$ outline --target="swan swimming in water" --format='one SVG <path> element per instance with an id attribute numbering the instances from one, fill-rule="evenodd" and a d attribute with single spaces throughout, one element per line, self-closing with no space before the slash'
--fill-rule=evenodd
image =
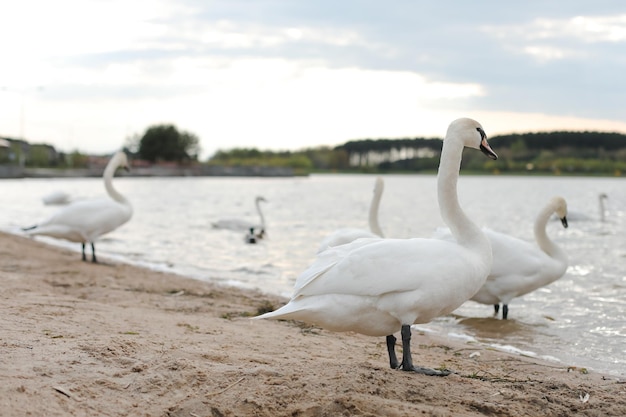
<path id="1" fill-rule="evenodd" d="M 330 331 L 352 331 L 372 336 L 386 336 L 389 363 L 392 368 L 432 375 L 446 376 L 449 372 L 414 366 L 410 349 L 411 325 L 428 322 L 436 317 L 450 313 L 476 293 L 484 283 L 493 263 L 490 243 L 481 230 L 464 213 L 458 202 L 457 185 L 462 154 L 464 147 L 479 149 L 493 159 L 498 158 L 489 145 L 481 125 L 472 119 L 462 118 L 454 121 L 449 125 L 443 144 L 437 180 L 439 206 L 442 217 L 456 238 L 455 242 L 433 239 L 359 239 L 350 243 L 330 248 L 318 254 L 316 260 L 297 279 L 293 296 L 287 304 L 275 311 L 255 317 L 255 319 L 294 319 L 318 325 Z M 401 332 L 403 350 L 401 363 L 396 357 L 395 348 L 396 339 L 393 334 L 397 331 Z"/>
<path id="2" fill-rule="evenodd" d="M 595 217 L 579 211 L 573 210 L 568 210 L 568 222 L 591 221 L 596 221 Z M 603 192 L 598 194 L 599 216 L 599 220 L 604 223 L 606 220 L 606 215 L 605 202 L 608 198 L 607 194 Z M 552 220 L 559 220 L 558 216 L 552 216 Z"/>
<path id="3" fill-rule="evenodd" d="M 71 199 L 70 195 L 63 191 L 54 191 L 42 197 L 42 202 L 46 205 L 65 205 L 70 203 Z"/>
<path id="4" fill-rule="evenodd" d="M 236 231 L 248 231 L 252 228 L 260 232 L 256 234 L 257 238 L 263 238 L 266 231 L 265 219 L 261 210 L 260 205 L 261 202 L 266 202 L 265 198 L 261 196 L 257 196 L 255 199 L 255 204 L 256 210 L 260 218 L 260 224 L 256 224 L 244 219 L 222 219 L 212 223 L 212 226 L 217 229 L 224 229 Z"/>
<path id="5" fill-rule="evenodd" d="M 384 236 L 378 221 L 378 215 L 381 198 L 384 188 L 384 183 L 382 178 L 378 177 L 375 183 L 374 192 L 369 211 L 369 231 L 357 228 L 343 228 L 337 230 L 323 240 L 318 249 L 317 254 L 331 247 L 342 245 L 353 241 L 360 238 L 383 238 Z"/>
<path id="6" fill-rule="evenodd" d="M 130 202 L 113 187 L 112 180 L 115 172 L 118 167 L 128 170 L 128 162 L 126 154 L 120 151 L 113 156 L 105 168 L 103 176 L 106 192 L 110 198 L 79 200 L 64 207 L 58 211 L 49 219 L 37 225 L 24 229 L 28 235 L 44 235 L 75 242 L 82 242 L 82 259 L 86 262 L 85 244 L 90 242 L 92 250 L 92 262 L 97 262 L 94 242 L 101 236 L 114 230 L 129 221 L 132 216 L 133 210 Z"/>
<path id="7" fill-rule="evenodd" d="M 599 199 L 600 219 L 601 222 L 605 222 L 605 216 L 606 212 L 604 204 L 604 199 L 608 199 L 608 195 L 605 193 L 600 193 L 598 197 Z"/>
<path id="8" fill-rule="evenodd" d="M 520 297 L 555 281 L 563 276 L 568 266 L 568 258 L 564 251 L 549 239 L 546 232 L 546 224 L 553 213 L 557 215 L 562 223 L 563 227 L 567 228 L 567 203 L 562 197 L 554 197 L 549 202 L 539 213 L 534 224 L 534 234 L 537 246 L 520 239 L 488 229 L 483 230 L 491 243 L 493 254 L 493 263 L 491 271 L 484 286 L 470 299 L 479 303 L 493 305 L 496 316 L 502 302 L 502 319 L 508 319 L 508 305 L 513 298 Z M 435 237 L 449 240 L 453 239 L 448 229 L 438 229 Z"/>

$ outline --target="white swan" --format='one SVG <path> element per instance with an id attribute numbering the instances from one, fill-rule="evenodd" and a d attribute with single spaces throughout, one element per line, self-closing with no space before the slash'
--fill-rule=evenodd
<path id="1" fill-rule="evenodd" d="M 599 199 L 600 218 L 601 222 L 605 222 L 605 216 L 606 212 L 604 204 L 604 199 L 608 199 L 608 195 L 605 193 L 600 193 L 598 197 Z"/>
<path id="2" fill-rule="evenodd" d="M 222 219 L 212 223 L 213 228 L 239 231 L 249 231 L 251 227 L 260 232 L 256 236 L 262 239 L 266 231 L 265 219 L 261 210 L 260 205 L 261 202 L 266 202 L 265 198 L 261 196 L 257 196 L 255 199 L 255 204 L 256 210 L 260 218 L 260 223 L 254 223 L 244 219 L 239 219 L 235 218 L 231 219 Z"/>
<path id="3" fill-rule="evenodd" d="M 105 168 L 103 176 L 106 191 L 110 198 L 87 200 L 80 200 L 64 207 L 43 223 L 24 229 L 28 235 L 44 235 L 76 242 L 82 242 L 82 259 L 86 261 L 85 248 L 85 243 L 90 243 L 92 248 L 92 261 L 97 262 L 94 243 L 99 237 L 114 230 L 128 221 L 132 216 L 133 210 L 131 205 L 127 199 L 114 189 L 111 181 L 118 166 L 128 170 L 128 163 L 126 154 L 120 151 L 113 156 Z"/>
<path id="4" fill-rule="evenodd" d="M 382 178 L 378 177 L 375 182 L 374 192 L 370 206 L 369 215 L 369 231 L 357 228 L 346 228 L 338 229 L 330 235 L 323 239 L 318 249 L 317 254 L 331 247 L 342 245 L 353 241 L 360 238 L 382 238 L 384 235 L 379 224 L 378 215 L 381 198 L 384 188 L 384 183 Z"/>
<path id="5" fill-rule="evenodd" d="M 65 205 L 70 203 L 71 199 L 70 195 L 63 191 L 54 191 L 50 193 L 45 195 L 42 199 L 44 205 Z"/>
<path id="6" fill-rule="evenodd" d="M 491 271 L 484 286 L 470 299 L 479 303 L 493 305 L 497 316 L 501 302 L 503 306 L 502 311 L 503 320 L 508 318 L 508 305 L 513 298 L 520 297 L 555 281 L 564 275 L 568 265 L 567 255 L 554 243 L 547 237 L 546 228 L 547 221 L 553 213 L 558 216 L 564 227 L 568 227 L 567 218 L 567 203 L 562 197 L 554 197 L 549 202 L 539 213 L 534 224 L 534 234 L 537 246 L 520 239 L 488 229 L 484 229 L 485 234 L 490 240 L 493 252 L 493 263 Z M 436 237 L 451 240 L 452 237 L 448 229 L 441 229 L 436 232 Z"/>
<path id="7" fill-rule="evenodd" d="M 350 243 L 330 248 L 318 254 L 314 263 L 297 278 L 294 294 L 288 304 L 275 311 L 254 318 L 294 319 L 315 324 L 332 331 L 352 331 L 373 336 L 386 336 L 390 367 L 432 375 L 446 375 L 450 372 L 414 366 L 410 350 L 411 324 L 426 323 L 438 316 L 450 313 L 477 292 L 484 283 L 491 267 L 492 255 L 489 241 L 480 230 L 465 214 L 459 204 L 456 188 L 464 146 L 479 149 L 493 159 L 498 158 L 488 145 L 484 131 L 479 123 L 470 119 L 464 118 L 453 121 L 448 128 L 443 144 L 438 175 L 438 196 L 441 215 L 459 243 L 433 239 L 359 239 Z M 403 351 L 401 363 L 396 357 L 394 332 L 401 331 Z"/>

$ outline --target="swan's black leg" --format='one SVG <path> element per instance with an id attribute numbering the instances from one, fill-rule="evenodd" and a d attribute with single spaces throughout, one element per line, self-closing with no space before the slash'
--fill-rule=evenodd
<path id="1" fill-rule="evenodd" d="M 92 252 L 92 261 L 93 263 L 97 263 L 95 248 L 93 241 L 91 244 Z"/>
<path id="2" fill-rule="evenodd" d="M 500 306 L 499 304 L 494 304 L 494 316 L 498 317 L 497 316 L 499 312 Z"/>
<path id="3" fill-rule="evenodd" d="M 503 304 L 503 319 L 507 319 L 508 317 L 508 306 L 507 304 Z"/>
<path id="4" fill-rule="evenodd" d="M 420 367 L 416 367 L 413 365 L 410 348 L 411 334 L 411 330 L 410 325 L 402 325 L 401 332 L 403 348 L 403 357 L 401 366 L 403 371 L 411 371 L 431 376 L 446 376 L 450 374 L 450 371 L 445 370 L 441 371 L 429 368 Z"/>
<path id="5" fill-rule="evenodd" d="M 82 261 L 86 261 L 87 259 L 86 260 L 85 247 L 85 243 L 82 243 Z"/>
<path id="6" fill-rule="evenodd" d="M 397 339 L 392 335 L 388 335 L 387 337 L 386 335 L 386 341 L 388 353 L 389 354 L 390 366 L 392 369 L 396 369 L 399 367 L 399 363 L 395 352 L 395 344 Z"/>

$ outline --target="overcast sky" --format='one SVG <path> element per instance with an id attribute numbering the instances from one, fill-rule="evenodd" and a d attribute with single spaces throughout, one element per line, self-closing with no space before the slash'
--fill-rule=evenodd
<path id="1" fill-rule="evenodd" d="M 127 137 L 142 133 L 153 124 L 170 123 L 199 137 L 205 159 L 218 149 L 245 147 L 295 150 L 318 145 L 336 145 L 352 139 L 391 137 L 443 136 L 450 120 L 464 115 L 481 121 L 488 135 L 555 129 L 616 131 L 626 133 L 626 3 L 621 1 L 539 0 L 512 2 L 491 1 L 341 0 L 113 0 L 22 0 L 0 4 L 0 136 L 23 137 L 31 143 L 50 143 L 62 151 L 108 153 L 122 147 Z"/>

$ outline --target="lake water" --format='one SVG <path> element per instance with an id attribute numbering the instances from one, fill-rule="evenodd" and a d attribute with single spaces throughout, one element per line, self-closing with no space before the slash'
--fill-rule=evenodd
<path id="1" fill-rule="evenodd" d="M 209 281 L 260 289 L 266 292 L 290 296 L 296 276 L 308 266 L 324 236 L 340 227 L 367 227 L 367 217 L 375 179 L 373 175 L 313 175 L 309 177 L 283 178 L 115 178 L 115 187 L 131 200 L 135 211 L 131 221 L 96 244 L 98 255 Z M 563 364 L 589 368 L 619 376 L 626 376 L 626 180 L 617 178 L 461 176 L 459 183 L 460 200 L 468 215 L 479 224 L 528 240 L 533 240 L 532 229 L 535 216 L 553 195 L 566 197 L 569 208 L 569 229 L 563 229 L 558 221 L 548 223 L 548 235 L 569 254 L 570 265 L 564 277 L 549 286 L 512 301 L 507 322 L 492 317 L 494 307 L 468 302 L 449 316 L 439 318 L 420 329 L 478 341 L 506 350 L 560 360 Z M 436 201 L 436 177 L 429 175 L 386 175 L 379 222 L 387 237 L 427 237 L 442 224 Z M 26 179 L 1 181 L 0 230 L 21 234 L 20 227 L 32 225 L 52 214 L 59 207 L 43 205 L 41 198 L 53 191 L 64 191 L 75 197 L 85 198 L 105 195 L 101 179 Z M 241 217 L 255 220 L 254 197 L 263 195 L 269 201 L 262 206 L 267 222 L 267 238 L 257 245 L 244 244 L 244 233 L 213 229 L 210 223 L 224 217 Z M 605 222 L 600 221 L 598 194 L 607 193 Z M 76 250 L 78 263 L 80 245 L 47 238 L 36 238 Z"/>

